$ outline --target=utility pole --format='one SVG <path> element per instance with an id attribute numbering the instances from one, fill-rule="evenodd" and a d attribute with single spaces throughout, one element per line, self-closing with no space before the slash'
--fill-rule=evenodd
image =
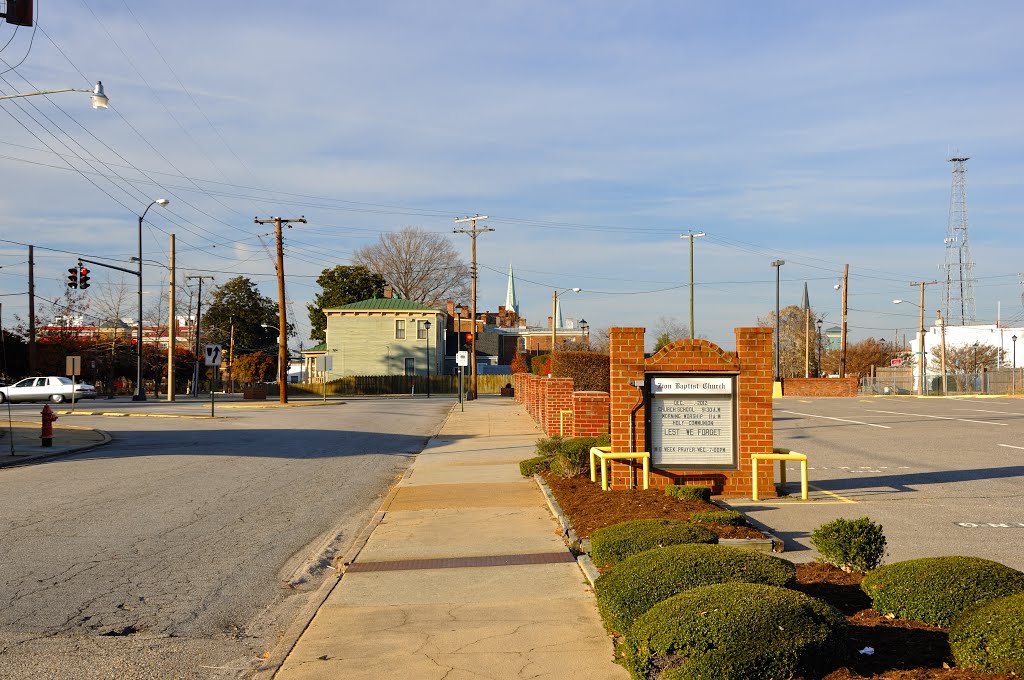
<path id="1" fill-rule="evenodd" d="M 781 331 L 780 316 L 780 268 L 785 264 L 785 260 L 775 260 L 771 264 L 776 270 L 776 301 L 774 343 L 775 347 L 774 352 L 774 382 L 781 382 L 780 355 L 780 335 Z"/>
<path id="2" fill-rule="evenodd" d="M 918 363 L 920 367 L 920 376 L 918 384 L 918 395 L 923 397 L 924 391 L 924 385 L 926 377 L 926 363 L 925 342 L 924 319 L 924 301 L 925 285 L 931 285 L 938 284 L 938 281 L 933 280 L 928 282 L 913 282 L 909 285 L 919 287 L 919 332 L 918 355 L 920 359 Z"/>
<path id="3" fill-rule="evenodd" d="M 487 216 L 476 215 L 472 217 L 468 217 L 454 220 L 455 224 L 471 222 L 471 229 L 456 229 L 452 232 L 469 234 L 471 238 L 471 320 L 472 328 L 470 362 L 471 372 L 470 399 L 474 401 L 477 397 L 477 369 L 476 354 L 477 332 L 476 306 L 477 298 L 477 280 L 478 276 L 476 250 L 476 239 L 478 234 L 495 231 L 495 229 L 486 227 L 478 228 L 477 221 L 488 219 Z"/>
<path id="4" fill-rule="evenodd" d="M 280 403 L 287 404 L 287 372 L 288 368 L 287 331 L 287 322 L 284 269 L 282 224 L 288 224 L 288 228 L 291 228 L 291 223 L 307 223 L 303 215 L 301 218 L 284 219 L 280 217 L 265 219 L 254 218 L 254 222 L 258 224 L 267 224 L 271 223 L 275 224 L 276 256 L 277 260 L 276 265 L 278 282 L 279 332 L 278 362 L 279 394 Z"/>
<path id="5" fill-rule="evenodd" d="M 845 263 L 842 287 L 842 310 L 841 333 L 840 354 L 839 379 L 846 378 L 847 334 L 848 300 L 848 279 L 849 265 Z"/>
<path id="6" fill-rule="evenodd" d="M 679 237 L 689 240 L 689 261 L 690 275 L 689 288 L 690 298 L 689 302 L 690 322 L 690 339 L 695 339 L 694 316 L 694 238 L 706 236 L 705 232 L 699 232 L 695 233 L 691 231 L 687 234 Z"/>
<path id="7" fill-rule="evenodd" d="M 36 339 L 35 316 L 35 297 L 34 274 L 34 246 L 29 244 L 28 267 L 28 320 L 29 328 L 28 357 L 28 367 L 30 375 L 36 375 Z"/>
<path id="8" fill-rule="evenodd" d="M 197 305 L 195 321 L 195 360 L 192 395 L 198 398 L 199 390 L 199 367 L 202 354 L 200 345 L 201 339 L 200 325 L 201 315 L 202 287 L 203 278 L 213 280 L 213 276 L 187 276 L 185 280 L 199 280 L 198 286 Z"/>
<path id="9" fill-rule="evenodd" d="M 175 401 L 175 381 L 174 362 L 176 346 L 177 330 L 175 299 L 175 236 L 172 232 L 170 237 L 169 272 L 169 284 L 168 351 L 168 369 L 167 376 L 168 386 L 167 401 Z"/>

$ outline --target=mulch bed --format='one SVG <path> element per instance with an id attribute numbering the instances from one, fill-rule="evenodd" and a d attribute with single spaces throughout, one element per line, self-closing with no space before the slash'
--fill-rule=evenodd
<path id="1" fill-rule="evenodd" d="M 846 616 L 849 627 L 851 656 L 846 665 L 828 674 L 822 680 L 1008 680 L 1019 678 L 1012 674 L 989 674 L 954 668 L 946 630 L 917 622 L 885 618 L 872 609 L 870 600 L 859 588 L 862 575 L 848 573 L 830 565 L 810 563 L 797 565 L 797 590 L 829 602 Z M 721 510 L 720 506 L 699 501 L 682 501 L 666 496 L 662 490 L 623 490 L 601 491 L 599 484 L 590 482 L 588 477 L 563 478 L 546 472 L 543 477 L 580 538 L 587 538 L 597 529 L 627 520 L 657 518 L 688 520 L 690 513 Z M 704 524 L 723 538 L 765 538 L 754 528 Z M 873 648 L 874 654 L 859 654 L 866 647 Z"/>

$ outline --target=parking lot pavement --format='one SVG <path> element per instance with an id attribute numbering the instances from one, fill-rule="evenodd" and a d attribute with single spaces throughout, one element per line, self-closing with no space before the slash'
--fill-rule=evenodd
<path id="1" fill-rule="evenodd" d="M 809 455 L 810 501 L 798 500 L 799 473 L 791 463 L 786 491 L 794 496 L 769 502 L 733 501 L 729 504 L 764 525 L 786 542 L 788 558 L 806 562 L 817 556 L 807 539 L 815 527 L 835 518 L 868 516 L 883 526 L 889 545 L 889 561 L 936 555 L 966 554 L 989 558 L 1024 570 L 1024 552 L 1018 547 L 1024 533 L 1024 398 L 971 398 L 923 399 L 900 397 L 875 397 L 843 399 L 784 398 L 775 400 L 774 445 Z"/>

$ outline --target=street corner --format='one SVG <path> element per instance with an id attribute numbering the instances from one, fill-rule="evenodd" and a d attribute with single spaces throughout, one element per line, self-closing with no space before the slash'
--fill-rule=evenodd
<path id="1" fill-rule="evenodd" d="M 41 437 L 41 429 L 38 423 L 26 421 L 13 421 L 10 428 L 0 429 L 0 468 L 23 465 L 39 460 L 75 453 L 104 445 L 112 441 L 111 435 L 105 431 L 93 428 L 70 425 L 53 424 L 52 442 L 51 446 L 44 446 Z"/>

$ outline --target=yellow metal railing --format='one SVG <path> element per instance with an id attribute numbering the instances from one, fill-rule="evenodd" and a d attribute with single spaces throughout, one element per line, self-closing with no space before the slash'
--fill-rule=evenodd
<path id="1" fill-rule="evenodd" d="M 591 447 L 590 452 L 590 463 L 591 481 L 596 483 L 596 462 L 600 459 L 601 471 L 601 484 L 602 490 L 608 490 L 607 469 L 609 460 L 641 460 L 643 472 L 643 489 L 649 489 L 650 465 L 650 452 L 636 452 L 612 453 L 611 447 Z"/>
<path id="2" fill-rule="evenodd" d="M 758 474 L 758 465 L 761 460 L 779 461 L 780 475 L 780 485 L 786 485 L 786 462 L 795 461 L 800 463 L 801 475 L 801 499 L 808 500 L 808 494 L 807 455 L 781 448 L 774 448 L 772 454 L 752 454 L 752 500 L 759 501 Z"/>

